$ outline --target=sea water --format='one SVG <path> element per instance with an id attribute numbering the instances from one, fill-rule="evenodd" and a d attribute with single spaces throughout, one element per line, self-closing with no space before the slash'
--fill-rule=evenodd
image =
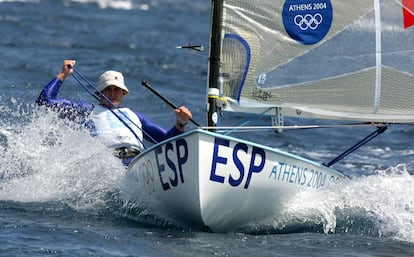
<path id="1" fill-rule="evenodd" d="M 193 228 L 183 228 L 158 217 L 144 206 L 131 206 L 120 195 L 128 189 L 122 179 L 124 167 L 102 144 L 77 125 L 60 119 L 53 113 L 37 107 L 34 103 L 41 89 L 60 71 L 63 59 L 77 59 L 77 69 L 94 84 L 105 69 L 115 69 L 123 72 L 130 91 L 123 104 L 145 114 L 165 127 L 174 125 L 173 110 L 139 84 L 145 80 L 177 105 L 185 105 L 191 108 L 197 123 L 205 123 L 205 93 L 207 70 L 207 51 L 196 53 L 175 47 L 192 44 L 208 46 L 210 18 L 210 0 L 121 0 L 12 0 L 0 2 L 1 56 L 0 66 L 0 256 L 275 256 L 414 256 L 414 250 L 414 147 L 412 126 L 392 126 L 381 136 L 333 166 L 352 178 L 338 187 L 333 187 L 315 194 L 297 195 L 286 207 L 284 218 L 272 217 L 236 233 L 215 234 Z M 298 131 L 285 131 L 279 135 L 270 130 L 240 133 L 235 135 L 322 162 L 329 162 L 353 143 L 371 133 L 373 128 L 345 128 Z M 94 101 L 94 99 L 71 78 L 67 78 L 58 96 L 77 100 Z M 225 115 L 224 121 L 236 124 L 253 118 L 245 115 Z M 269 119 L 260 119 L 259 123 L 269 126 Z"/>

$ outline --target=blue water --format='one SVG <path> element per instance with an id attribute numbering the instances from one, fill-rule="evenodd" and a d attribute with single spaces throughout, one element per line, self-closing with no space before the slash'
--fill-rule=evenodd
<path id="1" fill-rule="evenodd" d="M 124 73 L 130 92 L 123 105 L 144 113 L 166 127 L 174 123 L 172 109 L 139 84 L 144 79 L 176 104 L 190 107 L 197 122 L 205 123 L 205 89 L 207 70 L 207 51 L 198 54 L 175 47 L 180 45 L 197 44 L 208 46 L 210 17 L 210 0 L 123 0 L 0 1 L 0 128 L 0 237 L 0 256 L 275 256 L 414 256 L 414 164 L 414 128 L 410 126 L 393 126 L 381 136 L 334 166 L 354 179 L 340 187 L 331 189 L 318 199 L 299 198 L 287 205 L 288 220 L 281 220 L 276 217 L 263 221 L 247 230 L 236 233 L 214 234 L 192 228 L 182 228 L 155 216 L 143 206 L 130 207 L 119 195 L 126 189 L 122 183 L 122 166 L 100 143 L 72 124 L 67 124 L 52 114 L 38 109 L 33 103 L 43 86 L 60 71 L 63 59 L 76 58 L 78 70 L 94 83 L 105 69 L 116 69 Z M 348 147 L 371 132 L 373 128 L 300 130 L 276 134 L 271 130 L 252 133 L 240 133 L 235 135 L 323 162 L 328 162 Z M 59 95 L 77 100 L 94 100 L 72 79 L 68 77 Z M 230 124 L 240 124 L 251 116 L 225 114 L 224 121 Z M 269 125 L 268 119 L 260 119 L 259 124 Z M 287 123 L 297 122 L 288 118 Z M 317 122 L 309 119 L 309 125 Z"/>

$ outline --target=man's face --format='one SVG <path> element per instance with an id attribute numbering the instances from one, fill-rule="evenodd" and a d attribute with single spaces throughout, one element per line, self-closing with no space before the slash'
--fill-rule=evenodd
<path id="1" fill-rule="evenodd" d="M 106 96 L 116 107 L 119 107 L 121 103 L 122 99 L 126 94 L 126 93 L 127 92 L 122 89 L 113 85 L 111 85 L 107 87 L 102 91 L 102 94 Z M 111 106 L 110 104 L 106 103 L 105 104 L 105 99 L 102 99 L 102 104 L 109 106 Z"/>

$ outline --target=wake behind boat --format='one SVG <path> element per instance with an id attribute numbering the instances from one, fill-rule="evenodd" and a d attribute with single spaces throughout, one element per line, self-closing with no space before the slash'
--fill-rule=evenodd
<path id="1" fill-rule="evenodd" d="M 346 176 L 329 167 L 386 130 L 388 124 L 414 124 L 414 86 L 414 64 L 412 58 L 414 35 L 412 28 L 414 21 L 414 8 L 408 1 L 360 0 L 343 1 L 337 0 L 259 0 L 213 0 L 207 99 L 208 118 L 207 122 L 209 131 L 197 129 L 158 144 L 145 151 L 133 160 L 127 171 L 128 182 L 139 189 L 133 198 L 137 201 L 145 200 L 151 204 L 151 210 L 178 224 L 206 227 L 215 232 L 235 231 L 245 226 L 255 224 L 264 219 L 279 217 L 290 199 L 309 190 L 320 190 L 334 184 L 339 184 Z M 255 113 L 272 116 L 273 124 L 280 132 L 284 124 L 284 117 L 309 118 L 363 122 L 354 125 L 371 124 L 377 129 L 330 163 L 323 165 L 282 151 L 214 132 L 221 126 L 220 111 Z"/>

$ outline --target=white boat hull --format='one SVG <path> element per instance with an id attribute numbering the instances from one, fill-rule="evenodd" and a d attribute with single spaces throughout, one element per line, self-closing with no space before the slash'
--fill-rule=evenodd
<path id="1" fill-rule="evenodd" d="M 201 130 L 194 130 L 156 145 L 144 152 L 133 160 L 129 166 L 127 174 L 127 181 L 133 187 L 137 187 L 129 197 L 134 201 L 140 201 L 144 199 L 151 204 L 151 210 L 177 224 L 187 226 L 205 227 L 214 232 L 224 232 L 233 231 L 269 217 L 276 217 L 283 209 L 285 204 L 297 193 L 307 190 L 318 190 L 330 184 L 339 182 L 343 177 L 341 173 L 319 164 L 303 158 L 254 143 Z"/>

